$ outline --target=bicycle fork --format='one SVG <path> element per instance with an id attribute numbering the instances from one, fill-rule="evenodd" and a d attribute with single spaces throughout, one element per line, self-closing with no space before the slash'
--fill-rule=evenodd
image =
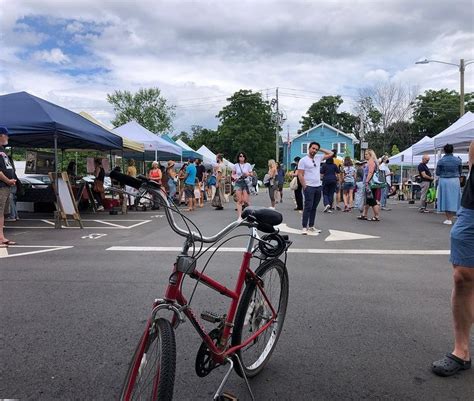
<path id="1" fill-rule="evenodd" d="M 234 368 L 234 363 L 232 358 L 226 358 L 225 362 L 229 363 L 230 366 L 224 377 L 213 398 L 214 401 L 220 400 L 221 396 L 227 397 L 228 400 L 231 400 L 231 397 L 223 394 L 223 389 L 231 373 Z M 251 397 L 252 401 L 255 401 L 255 398 L 251 389 L 250 384 L 246 375 L 244 371 L 242 363 L 238 355 L 234 355 L 234 356 L 238 363 L 243 374 L 244 379 L 249 393 Z"/>

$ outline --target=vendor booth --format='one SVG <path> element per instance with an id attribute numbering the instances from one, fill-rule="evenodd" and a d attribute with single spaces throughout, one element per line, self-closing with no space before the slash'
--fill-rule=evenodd
<path id="1" fill-rule="evenodd" d="M 204 145 L 202 145 L 197 151 L 197 152 L 202 154 L 205 157 L 214 161 L 215 163 L 216 158 L 216 154 L 215 154 L 209 149 Z M 223 162 L 224 162 L 227 167 L 231 169 L 233 168 L 234 164 L 224 158 Z"/>

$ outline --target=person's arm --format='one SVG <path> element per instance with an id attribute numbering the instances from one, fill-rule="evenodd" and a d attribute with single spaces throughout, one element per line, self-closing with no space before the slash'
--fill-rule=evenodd
<path id="1" fill-rule="evenodd" d="M 421 176 L 425 179 L 429 180 L 433 180 L 434 178 L 427 175 L 425 171 L 421 171 Z"/>
<path id="2" fill-rule="evenodd" d="M 16 180 L 14 179 L 9 179 L 4 173 L 0 171 L 0 180 L 2 181 L 9 186 L 12 186 L 16 184 Z"/>
<path id="3" fill-rule="evenodd" d="M 375 162 L 372 160 L 371 159 L 368 163 L 368 173 L 366 179 L 366 184 L 369 184 L 375 171 Z"/>
<path id="4" fill-rule="evenodd" d="M 297 172 L 297 176 L 300 182 L 303 189 L 303 191 L 306 187 L 306 183 L 304 177 L 304 170 L 300 169 L 298 169 Z"/>
<path id="5" fill-rule="evenodd" d="M 474 141 L 471 141 L 469 149 L 469 161 L 468 161 L 470 169 L 474 168 Z"/>
<path id="6" fill-rule="evenodd" d="M 324 157 L 323 155 L 322 160 L 325 160 L 331 157 L 333 157 L 333 154 L 332 150 L 328 150 L 321 148 L 318 150 L 324 153 Z"/>

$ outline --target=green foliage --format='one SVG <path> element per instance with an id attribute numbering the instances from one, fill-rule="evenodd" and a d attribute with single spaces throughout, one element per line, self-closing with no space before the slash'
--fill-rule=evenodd
<path id="1" fill-rule="evenodd" d="M 400 151 L 396 144 L 395 143 L 392 147 L 391 151 L 391 155 L 393 156 L 399 154 L 400 152 Z"/>
<path id="2" fill-rule="evenodd" d="M 172 129 L 172 121 L 175 115 L 174 110 L 175 107 L 167 104 L 167 100 L 161 96 L 161 91 L 157 88 L 150 88 L 146 89 L 141 89 L 134 94 L 128 91 L 116 91 L 112 94 L 107 94 L 107 101 L 114 106 L 115 118 L 111 123 L 115 126 L 119 126 L 134 120 L 149 130 L 154 133 L 162 133 Z"/>
<path id="3" fill-rule="evenodd" d="M 269 103 L 264 101 L 260 93 L 253 93 L 249 90 L 240 90 L 228 99 L 229 103 L 217 115 L 220 121 L 217 134 L 208 133 L 211 143 L 207 144 L 214 152 L 222 152 L 229 160 L 234 161 L 237 153 L 241 151 L 246 152 L 249 163 L 254 163 L 259 167 L 263 167 L 267 165 L 267 161 L 275 157 L 275 125 L 272 119 L 272 112 Z"/>
<path id="4" fill-rule="evenodd" d="M 309 108 L 305 116 L 303 116 L 300 122 L 302 131 L 305 131 L 323 122 L 324 122 L 346 133 L 355 133 L 357 130 L 359 120 L 357 116 L 344 112 L 339 113 L 338 108 L 342 105 L 343 101 L 342 96 L 336 95 L 338 96 L 324 96 L 318 101 L 312 104 Z"/>
<path id="5" fill-rule="evenodd" d="M 433 137 L 445 129 L 457 120 L 460 116 L 460 100 L 459 93 L 453 90 L 442 89 L 440 90 L 428 90 L 423 94 L 418 96 L 413 104 L 413 118 L 415 129 L 419 134 L 420 138 L 426 135 Z M 465 94 L 465 111 L 474 111 L 474 92 Z"/>

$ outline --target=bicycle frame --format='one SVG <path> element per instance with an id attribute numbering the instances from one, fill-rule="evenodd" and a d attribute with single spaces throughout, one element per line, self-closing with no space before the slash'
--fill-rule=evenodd
<path id="1" fill-rule="evenodd" d="M 273 306 L 267 296 L 259 278 L 250 268 L 250 263 L 252 256 L 253 244 L 257 234 L 255 228 L 251 228 L 252 231 L 246 251 L 244 252 L 236 284 L 234 290 L 228 288 L 204 273 L 196 271 L 190 274 L 190 277 L 199 281 L 215 291 L 231 299 L 224 323 L 222 335 L 217 346 L 205 330 L 195 315 L 181 291 L 181 286 L 185 273 L 177 270 L 176 263 L 167 288 L 164 300 L 156 300 L 154 306 L 157 311 L 163 307 L 167 307 L 175 312 L 172 322 L 173 326 L 178 325 L 178 315 L 176 309 L 182 312 L 190 321 L 193 326 L 214 356 L 215 363 L 222 363 L 230 356 L 253 341 L 265 331 L 275 322 L 277 314 Z M 246 280 L 253 280 L 262 294 L 272 313 L 271 319 L 243 342 L 241 344 L 228 348 L 227 345 L 232 333 L 233 324 L 242 291 Z M 178 305 L 177 309 L 172 305 Z"/>

